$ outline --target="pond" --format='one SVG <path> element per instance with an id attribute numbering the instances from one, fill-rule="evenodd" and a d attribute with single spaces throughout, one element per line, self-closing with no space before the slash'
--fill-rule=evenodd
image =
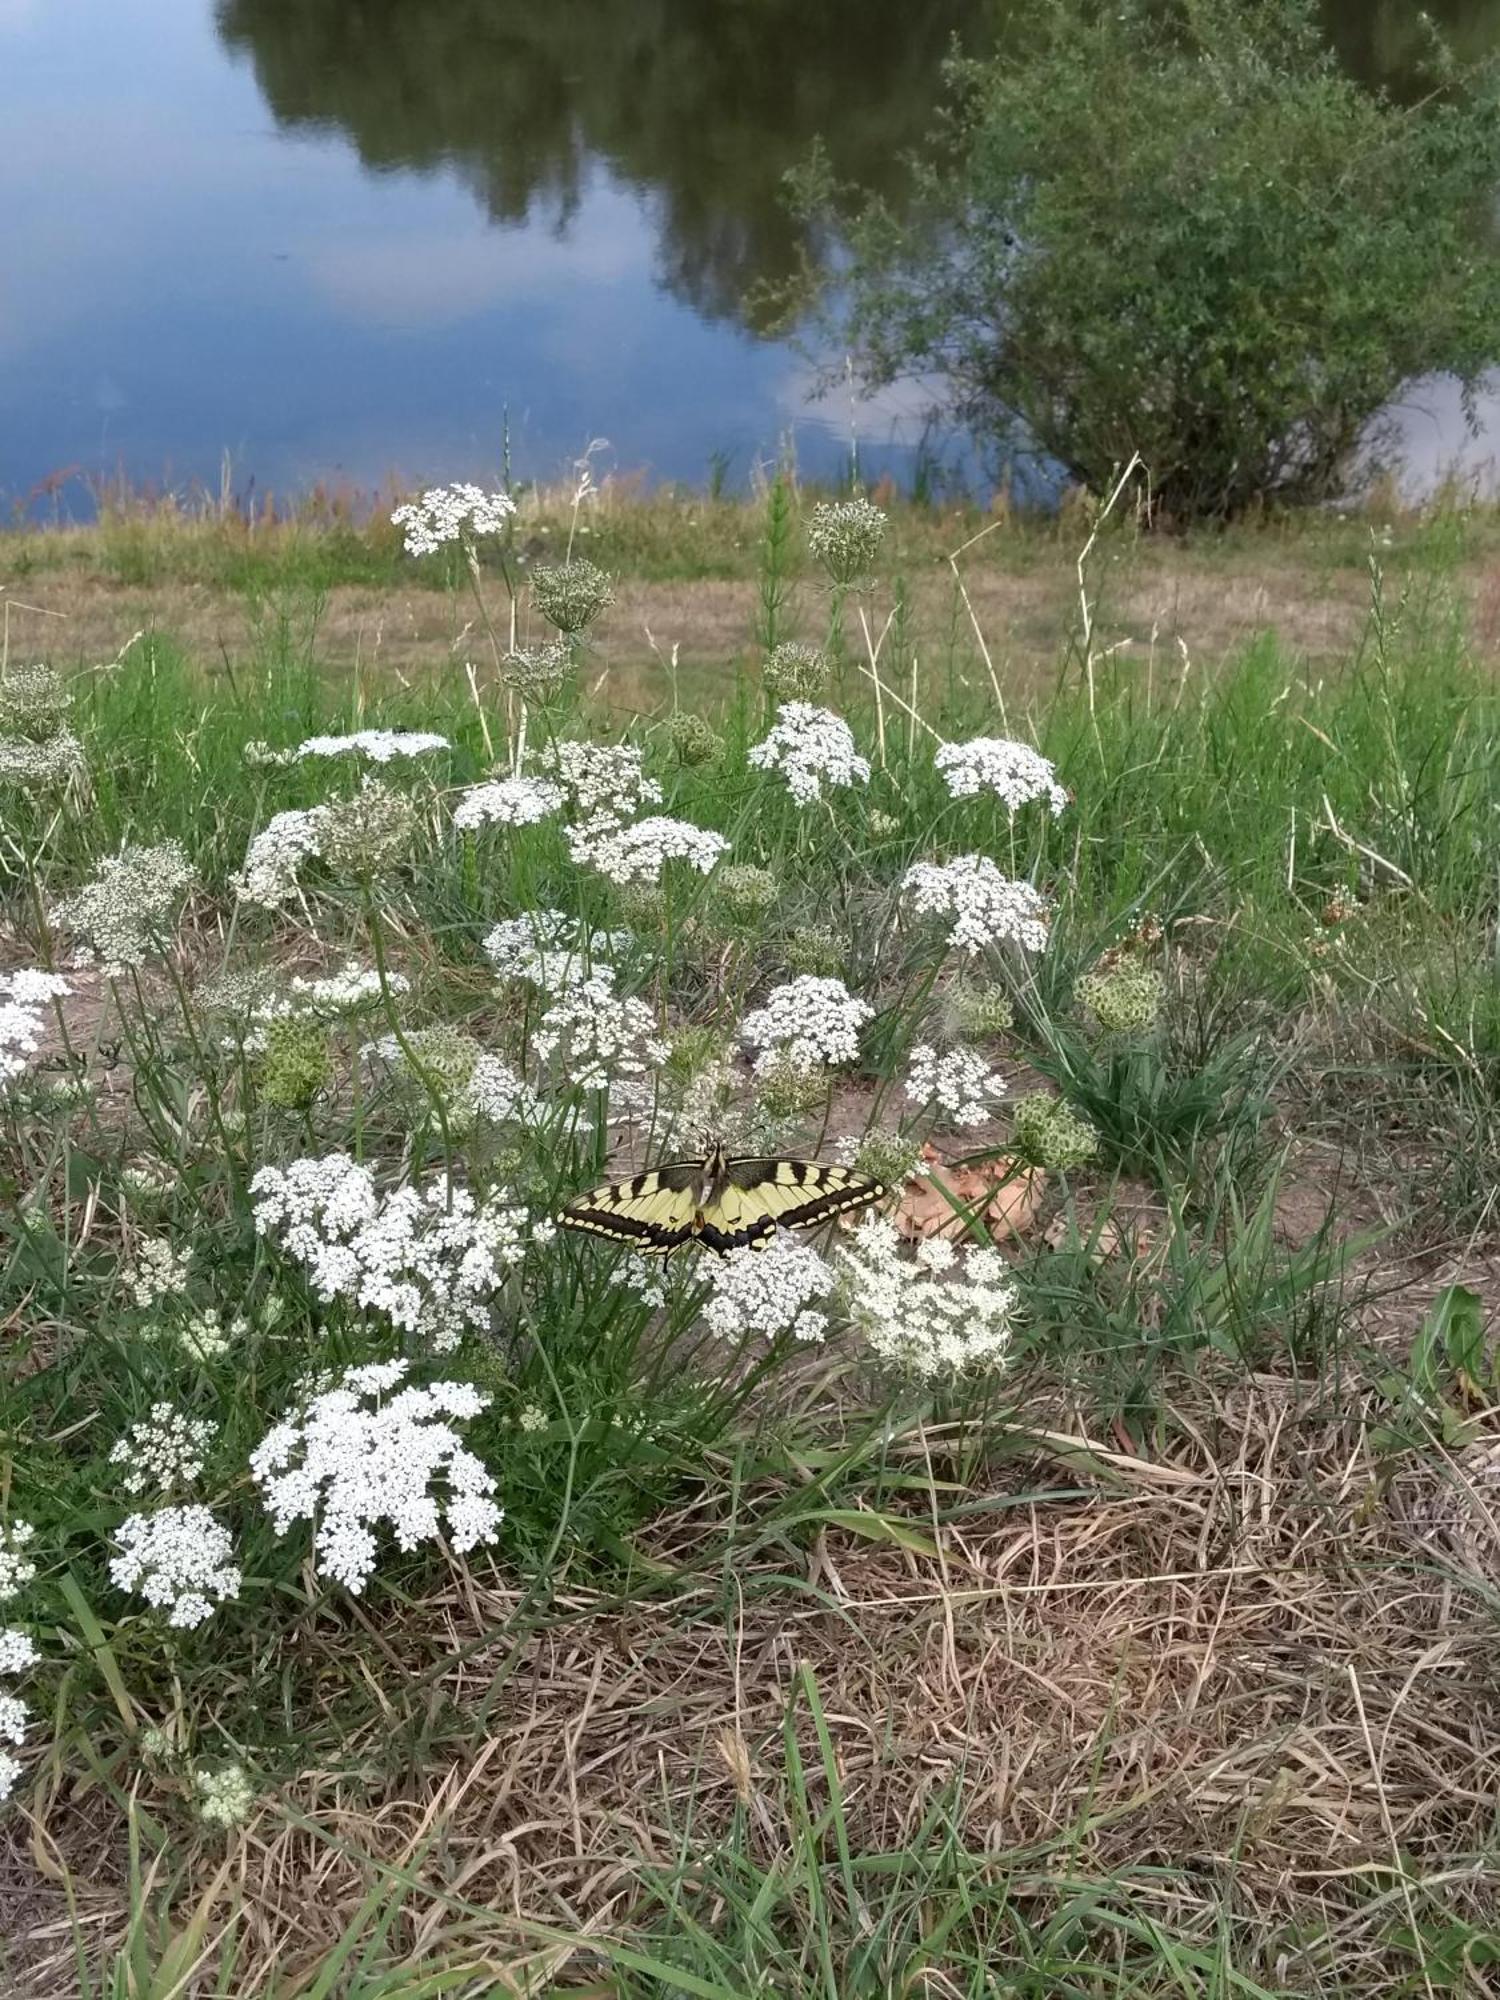
<path id="1" fill-rule="evenodd" d="M 789 342 L 767 337 L 750 295 L 812 253 L 781 203 L 782 176 L 821 134 L 840 173 L 895 191 L 903 152 L 928 129 L 952 39 L 976 46 L 993 28 L 991 0 L 553 0 L 545 7 L 491 0 L 0 0 L 0 121 L 7 153 L 0 267 L 0 506 L 83 515 L 100 480 L 262 493 L 496 474 L 507 427 L 517 476 L 557 478 L 597 439 L 600 467 L 734 486 L 785 450 L 812 476 L 836 476 L 856 444 L 862 473 L 912 475 L 925 400 L 914 390 L 862 404 L 840 389 L 809 403 L 816 367 Z M 1329 24 L 1346 62 L 1401 90 L 1422 52 L 1419 7 L 1400 0 L 1330 0 Z M 1439 383 L 1417 399 L 1409 429 L 1415 475 L 1462 445 L 1457 401 Z M 1500 43 L 1500 0 L 1455 0 L 1433 10 L 1466 56 Z"/>

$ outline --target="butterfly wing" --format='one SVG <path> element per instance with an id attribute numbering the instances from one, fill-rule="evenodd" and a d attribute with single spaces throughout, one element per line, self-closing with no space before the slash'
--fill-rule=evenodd
<path id="1" fill-rule="evenodd" d="M 556 1217 L 561 1226 L 624 1243 L 646 1253 L 667 1253 L 695 1234 L 696 1204 L 694 1191 L 703 1173 L 703 1161 L 668 1164 L 619 1182 L 604 1184 L 568 1202 Z"/>
<path id="2" fill-rule="evenodd" d="M 770 1157 L 734 1159 L 728 1163 L 726 1184 L 717 1199 L 705 1210 L 700 1235 L 707 1246 L 721 1252 L 747 1245 L 761 1246 L 780 1228 L 806 1227 L 882 1199 L 886 1191 L 881 1183 L 859 1177 L 846 1168 L 821 1163 Z"/>

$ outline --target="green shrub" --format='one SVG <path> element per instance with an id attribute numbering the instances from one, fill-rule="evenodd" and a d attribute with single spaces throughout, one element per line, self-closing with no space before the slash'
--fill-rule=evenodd
<path id="1" fill-rule="evenodd" d="M 951 410 L 997 446 L 1040 451 L 1097 494 L 1138 450 L 1159 519 L 1227 519 L 1261 503 L 1321 501 L 1342 491 L 1357 457 L 1380 462 L 1390 402 L 1413 377 L 1448 371 L 1470 385 L 1500 354 L 1500 266 L 1489 216 L 1500 162 L 1500 121 L 1488 82 L 1401 108 L 1339 73 L 1305 0 L 1034 0 L 992 57 L 951 65 L 952 102 L 934 148 L 915 167 L 914 201 L 900 217 L 881 200 L 845 199 L 818 161 L 797 182 L 802 207 L 845 222 L 851 251 L 826 310 L 870 386 L 912 374 L 938 377 Z"/>

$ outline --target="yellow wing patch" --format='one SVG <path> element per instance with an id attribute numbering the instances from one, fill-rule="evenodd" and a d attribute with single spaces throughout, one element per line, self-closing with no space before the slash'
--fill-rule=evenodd
<path id="1" fill-rule="evenodd" d="M 722 1255 L 737 1247 L 762 1247 L 781 1228 L 809 1227 L 884 1198 L 885 1187 L 836 1165 L 769 1157 L 729 1160 L 716 1192 L 699 1208 L 696 1193 L 705 1178 L 705 1161 L 680 1162 L 616 1183 L 606 1184 L 568 1203 L 557 1218 L 563 1226 L 631 1245 L 645 1252 L 665 1253 L 694 1238 Z"/>

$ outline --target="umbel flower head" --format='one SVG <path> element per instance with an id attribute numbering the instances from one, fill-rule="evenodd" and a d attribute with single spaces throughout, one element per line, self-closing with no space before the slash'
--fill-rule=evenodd
<path id="1" fill-rule="evenodd" d="M 607 813 L 619 820 L 627 819 L 646 805 L 662 802 L 661 784 L 644 776 L 642 752 L 632 745 L 562 741 L 542 752 L 541 765 L 561 784 L 571 813 L 582 822 Z"/>
<path id="2" fill-rule="evenodd" d="M 319 850 L 330 868 L 337 874 L 368 879 L 386 873 L 406 856 L 416 833 L 416 809 L 408 796 L 372 778 L 350 797 L 330 802 L 324 809 Z"/>
<path id="3" fill-rule="evenodd" d="M 591 867 L 616 884 L 657 883 L 668 860 L 681 860 L 701 874 L 708 874 L 731 844 L 723 835 L 670 816 L 656 815 L 624 826 L 607 814 L 567 830 L 569 853 L 576 864 Z"/>
<path id="4" fill-rule="evenodd" d="M 935 767 L 945 776 L 952 798 L 972 797 L 988 791 L 1000 800 L 1012 816 L 1024 805 L 1035 800 L 1045 800 L 1054 816 L 1061 814 L 1068 802 L 1068 792 L 1057 783 L 1053 764 L 1030 746 L 1006 739 L 978 738 L 962 743 L 944 743 L 935 754 Z"/>
<path id="5" fill-rule="evenodd" d="M 199 1770 L 193 1773 L 193 1787 L 197 1798 L 199 1815 L 206 1824 L 226 1829 L 242 1824 L 253 1810 L 257 1795 L 254 1783 L 241 1765 L 232 1763 L 215 1771 Z"/>
<path id="6" fill-rule="evenodd" d="M 803 1070 L 852 1064 L 858 1060 L 860 1031 L 876 1011 L 867 1001 L 850 994 L 840 979 L 804 975 L 771 989 L 763 1006 L 745 1015 L 740 1028 L 741 1038 L 759 1051 L 754 1065 L 758 1076 L 772 1069 L 779 1055 Z"/>
<path id="7" fill-rule="evenodd" d="M 973 1050 L 961 1046 L 941 1055 L 931 1045 L 921 1044 L 912 1047 L 905 1094 L 920 1106 L 936 1105 L 956 1127 L 974 1126 L 984 1123 L 994 1112 L 996 1100 L 1006 1092 L 1005 1080 Z"/>
<path id="8" fill-rule="evenodd" d="M 858 752 L 848 723 L 832 712 L 799 701 L 781 704 L 777 722 L 765 740 L 749 749 L 750 764 L 781 774 L 797 804 L 815 803 L 822 795 L 822 785 L 844 788 L 869 780 L 870 764 Z"/>
<path id="9" fill-rule="evenodd" d="M 732 925 L 756 926 L 779 899 L 780 887 L 777 877 L 768 869 L 749 863 L 726 865 L 720 869 L 715 881 L 715 913 Z"/>
<path id="10" fill-rule="evenodd" d="M 250 1466 L 278 1536 L 302 1518 L 314 1523 L 314 1548 L 320 1569 L 358 1595 L 378 1562 L 377 1530 L 387 1528 L 404 1553 L 444 1535 L 459 1552 L 494 1539 L 502 1517 L 492 1475 L 462 1441 L 452 1421 L 475 1417 L 490 1399 L 469 1384 L 442 1380 L 423 1387 L 404 1384 L 411 1363 L 401 1359 L 351 1368 L 337 1385 L 276 1425 L 251 1455 Z"/>
<path id="11" fill-rule="evenodd" d="M 809 549 L 835 582 L 844 586 L 860 581 L 871 573 L 888 523 L 884 511 L 862 497 L 843 501 L 819 503 L 814 509 L 808 532 Z"/>
<path id="12" fill-rule="evenodd" d="M 255 1069 L 259 1090 L 266 1103 L 281 1109 L 301 1110 L 312 1104 L 332 1080 L 333 1066 L 327 1030 L 317 1018 L 290 1014 L 272 1019 L 263 1030 L 263 1041 Z"/>
<path id="13" fill-rule="evenodd" d="M 947 943 L 954 949 L 973 955 L 993 946 L 1014 942 L 1030 952 L 1044 950 L 1048 937 L 1047 904 L 1032 884 L 1006 877 L 988 857 L 971 853 L 944 864 L 921 862 L 911 866 L 901 885 L 916 914 L 952 917 Z"/>
<path id="14" fill-rule="evenodd" d="M 762 669 L 762 683 L 767 692 L 779 700 L 809 702 L 826 692 L 832 674 L 832 663 L 826 653 L 817 647 L 797 641 L 786 641 L 776 646 L 768 655 Z"/>
<path id="15" fill-rule="evenodd" d="M 526 702 L 544 706 L 559 694 L 567 682 L 573 663 L 572 649 L 564 639 L 558 638 L 531 647 L 514 649 L 503 656 L 499 671 L 501 683 Z"/>
<path id="16" fill-rule="evenodd" d="M 1162 975 L 1155 969 L 1129 957 L 1111 969 L 1086 973 L 1075 985 L 1075 999 L 1092 1014 L 1100 1027 L 1110 1034 L 1138 1033 L 1154 1025 L 1159 1015 L 1165 991 Z"/>
<path id="17" fill-rule="evenodd" d="M 44 664 L 10 665 L 0 675 L 0 734 L 38 741 L 54 735 L 61 729 L 72 701 L 71 691 L 53 669 Z"/>
<path id="18" fill-rule="evenodd" d="M 121 1525 L 117 1537 L 122 1551 L 109 1562 L 111 1580 L 122 1590 L 138 1590 L 151 1607 L 166 1611 L 170 1626 L 192 1629 L 211 1616 L 215 1603 L 227 1602 L 238 1596 L 242 1580 L 229 1533 L 206 1506 L 190 1505 L 159 1508 L 155 1512 L 131 1514 Z"/>
<path id="19" fill-rule="evenodd" d="M 70 990 L 67 980 L 57 975 L 37 970 L 24 970 L 0 977 L 0 1091 L 24 1073 L 40 1049 L 46 1030 L 45 1003 L 65 997 Z"/>
<path id="20" fill-rule="evenodd" d="M 841 1256 L 842 1287 L 852 1321 L 882 1363 L 924 1381 L 995 1369 L 1003 1363 L 1011 1338 L 1017 1295 L 1001 1252 L 986 1245 L 960 1251 L 946 1237 L 930 1237 L 911 1254 L 904 1248 L 895 1224 L 882 1215 L 869 1214 Z"/>
<path id="21" fill-rule="evenodd" d="M 1046 1169 L 1065 1172 L 1094 1158 L 1099 1150 L 1099 1135 L 1091 1124 L 1063 1100 L 1044 1091 L 1029 1094 L 1015 1102 L 1011 1133 L 1016 1151 L 1028 1162 Z"/>
<path id="22" fill-rule="evenodd" d="M 84 939 L 108 971 L 140 965 L 165 936 L 167 922 L 181 893 L 195 881 L 195 872 L 179 842 L 172 840 L 153 846 L 127 846 L 103 863 L 95 877 L 57 907 L 55 921 Z"/>
<path id="23" fill-rule="evenodd" d="M 725 747 L 723 738 L 696 712 L 678 710 L 669 717 L 666 726 L 667 737 L 678 760 L 683 766 L 696 767 L 716 762 L 722 757 Z"/>
<path id="24" fill-rule="evenodd" d="M 787 1233 L 778 1233 L 762 1248 L 737 1248 L 716 1262 L 711 1273 L 711 1295 L 702 1312 L 706 1324 L 720 1336 L 760 1335 L 768 1338 L 786 1332 L 799 1341 L 819 1343 L 827 1336 L 828 1316 L 814 1308 L 814 1301 L 824 1299 L 834 1284 L 835 1272 L 814 1249 Z"/>
<path id="25" fill-rule="evenodd" d="M 111 1449 L 108 1463 L 121 1469 L 120 1482 L 125 1492 L 133 1496 L 151 1492 L 165 1493 L 179 1486 L 188 1485 L 201 1474 L 206 1457 L 218 1432 L 212 1423 L 179 1411 L 166 1401 L 153 1404 L 146 1419 L 135 1424 Z"/>
<path id="26" fill-rule="evenodd" d="M 30 790 L 59 790 L 85 774 L 87 766 L 82 745 L 70 730 L 61 729 L 41 740 L 24 737 L 0 739 L 0 784 L 9 784 Z"/>
<path id="27" fill-rule="evenodd" d="M 427 489 L 418 500 L 398 507 L 391 516 L 393 524 L 404 529 L 406 553 L 415 556 L 430 555 L 446 544 L 457 542 L 472 547 L 480 538 L 501 533 L 516 510 L 514 501 L 503 492 L 485 490 L 471 483 Z"/>
<path id="28" fill-rule="evenodd" d="M 587 559 L 576 558 L 560 564 L 540 566 L 531 572 L 532 594 L 539 610 L 561 632 L 570 636 L 581 632 L 614 600 L 613 581 L 607 573 Z"/>
<path id="29" fill-rule="evenodd" d="M 435 733 L 369 729 L 346 735 L 319 735 L 304 740 L 294 753 L 298 759 L 319 758 L 363 757 L 383 765 L 399 759 L 408 759 L 449 748 L 448 738 Z"/>
<path id="30" fill-rule="evenodd" d="M 458 831 L 474 831 L 488 824 L 516 828 L 537 824 L 558 813 L 564 804 L 564 793 L 559 785 L 546 779 L 530 776 L 514 776 L 485 782 L 466 790 L 454 810 L 452 824 Z"/>

